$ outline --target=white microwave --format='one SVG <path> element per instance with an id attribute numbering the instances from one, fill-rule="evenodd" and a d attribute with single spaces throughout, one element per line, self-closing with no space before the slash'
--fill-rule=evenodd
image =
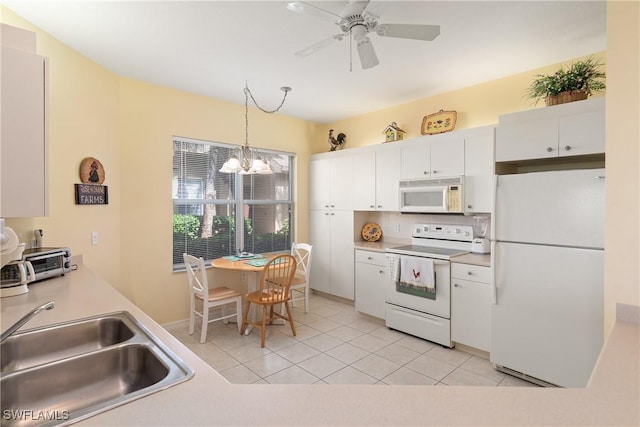
<path id="1" fill-rule="evenodd" d="M 400 211 L 408 213 L 463 213 L 463 177 L 452 177 L 450 178 L 428 179 L 416 179 L 400 180 L 399 187 Z"/>

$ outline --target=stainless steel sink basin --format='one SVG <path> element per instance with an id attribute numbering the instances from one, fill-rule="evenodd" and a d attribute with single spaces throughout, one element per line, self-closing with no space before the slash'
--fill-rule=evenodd
<path id="1" fill-rule="evenodd" d="M 61 324 L 53 327 L 33 330 L 9 337 L 0 347 L 0 370 L 2 374 L 35 366 L 45 363 L 88 352 L 123 342 L 132 338 L 134 334 L 130 328 L 121 317 L 114 315 Z"/>
<path id="2" fill-rule="evenodd" d="M 17 333 L 0 345 L 2 357 L 3 371 L 0 381 L 0 399 L 2 411 L 2 425 L 62 425 L 75 422 L 187 380 L 193 376 L 193 371 L 127 312 L 119 312 Z M 38 341 L 43 348 L 38 348 Z"/>

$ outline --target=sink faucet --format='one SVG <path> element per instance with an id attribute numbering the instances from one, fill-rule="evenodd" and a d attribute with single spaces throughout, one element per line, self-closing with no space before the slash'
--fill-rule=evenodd
<path id="1" fill-rule="evenodd" d="M 21 327 L 38 314 L 44 310 L 48 310 L 53 309 L 55 305 L 53 301 L 48 302 L 35 308 L 28 313 L 18 321 L 1 334 L 0 339 L 0 343 L 4 342 L 8 338 L 12 335 Z"/>

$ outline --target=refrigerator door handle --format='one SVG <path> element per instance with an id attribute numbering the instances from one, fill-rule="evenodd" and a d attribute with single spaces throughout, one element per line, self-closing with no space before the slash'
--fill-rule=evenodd
<path id="1" fill-rule="evenodd" d="M 498 305 L 497 296 L 497 289 L 495 273 L 496 265 L 495 267 L 497 257 L 496 256 L 496 245 L 495 241 L 491 241 L 491 252 L 493 260 L 490 266 L 490 283 L 491 301 L 492 305 Z"/>

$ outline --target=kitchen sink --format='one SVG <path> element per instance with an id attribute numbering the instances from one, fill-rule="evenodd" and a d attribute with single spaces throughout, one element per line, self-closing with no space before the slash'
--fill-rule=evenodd
<path id="1" fill-rule="evenodd" d="M 9 337 L 0 347 L 0 371 L 3 375 L 9 372 L 28 368 L 34 366 L 99 349 L 126 341 L 132 338 L 134 334 L 123 318 L 114 315 L 66 323 L 46 328 L 33 330 Z"/>
<path id="2" fill-rule="evenodd" d="M 195 373 L 141 324 L 127 312 L 118 312 L 16 333 L 0 345 L 2 360 L 2 377 L 0 381 L 0 400 L 2 411 L 2 426 L 63 425 L 75 422 L 190 379 Z"/>

